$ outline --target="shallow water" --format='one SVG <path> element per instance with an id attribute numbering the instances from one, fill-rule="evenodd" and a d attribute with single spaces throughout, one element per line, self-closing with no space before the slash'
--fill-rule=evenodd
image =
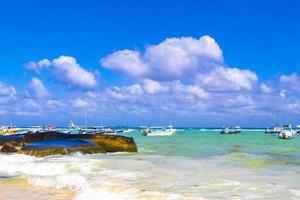
<path id="1" fill-rule="evenodd" d="M 11 155 L 0 154 L 0 177 L 3 177 L 2 182 L 7 182 L 16 177 L 26 180 L 34 188 L 38 187 L 56 189 L 69 189 L 75 193 L 70 199 L 82 200 L 105 199 L 300 199 L 300 136 L 290 140 L 281 140 L 274 136 L 264 134 L 263 131 L 255 130 L 245 131 L 238 135 L 220 135 L 217 130 L 207 129 L 193 130 L 182 130 L 172 136 L 151 137 L 141 136 L 138 132 L 125 134 L 133 136 L 139 148 L 139 153 L 135 154 L 126 153 L 85 155 L 78 154 L 40 158 L 15 154 Z"/>

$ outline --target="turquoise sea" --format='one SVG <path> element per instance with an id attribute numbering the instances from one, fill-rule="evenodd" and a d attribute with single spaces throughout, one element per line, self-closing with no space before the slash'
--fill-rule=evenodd
<path id="1" fill-rule="evenodd" d="M 0 177 L 2 185 L 13 180 L 24 180 L 28 183 L 26 187 L 33 190 L 39 188 L 39 190 L 56 189 L 67 189 L 73 193 L 68 196 L 61 195 L 61 199 L 91 200 L 96 199 L 234 199 L 300 199 L 300 135 L 290 140 L 282 140 L 274 136 L 265 134 L 263 129 L 246 129 L 237 135 L 219 135 L 219 129 L 178 129 L 177 134 L 170 136 L 143 136 L 137 131 L 123 135 L 134 137 L 139 149 L 139 153 L 124 153 L 85 155 L 77 154 L 66 156 L 56 156 L 40 158 L 15 154 L 9 155 L 0 154 Z M 37 199 L 51 199 L 51 193 L 46 195 L 39 195 Z M 10 193 L 15 193 L 14 187 L 11 187 Z M 3 193 L 0 186 L 0 198 Z M 58 195 L 52 199 L 60 199 Z"/>

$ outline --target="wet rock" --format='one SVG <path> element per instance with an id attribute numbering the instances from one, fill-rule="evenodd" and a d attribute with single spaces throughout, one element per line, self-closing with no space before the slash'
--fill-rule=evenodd
<path id="1" fill-rule="evenodd" d="M 21 153 L 28 155 L 32 155 L 34 156 L 41 157 L 53 155 L 64 155 L 76 152 L 80 152 L 84 154 L 102 153 L 106 153 L 106 152 L 101 146 L 94 142 L 90 140 L 82 139 L 64 139 L 62 140 L 51 140 L 36 142 L 27 145 L 22 148 L 20 152 Z"/>
<path id="2" fill-rule="evenodd" d="M 0 135 L 0 146 L 2 146 L 6 143 L 9 143 L 15 146 L 23 146 L 24 136 L 23 134 L 16 134 L 12 135 Z"/>
<path id="3" fill-rule="evenodd" d="M 9 143 L 5 143 L 5 145 L 4 143 L 1 149 L 1 152 L 8 153 L 13 153 L 18 151 L 17 148 L 13 145 Z"/>
<path id="4" fill-rule="evenodd" d="M 24 143 L 27 144 L 40 141 L 56 140 L 83 139 L 89 139 L 95 142 L 101 146 L 106 152 L 137 152 L 137 147 L 133 139 L 134 138 L 117 135 L 94 134 L 68 134 L 52 131 L 48 131 L 50 132 L 44 132 L 36 134 L 28 134 L 24 135 Z"/>
<path id="5" fill-rule="evenodd" d="M 98 134 L 96 134 L 90 139 L 100 145 L 108 152 L 137 152 L 137 147 L 133 139 L 134 138 L 129 137 L 112 135 Z"/>

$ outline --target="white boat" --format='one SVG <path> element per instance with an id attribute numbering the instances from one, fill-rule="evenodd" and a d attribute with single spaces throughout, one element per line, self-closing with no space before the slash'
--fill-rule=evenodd
<path id="1" fill-rule="evenodd" d="M 277 125 L 275 126 L 274 126 L 271 128 L 267 128 L 265 131 L 266 134 L 279 134 L 284 128 L 284 127 Z"/>
<path id="2" fill-rule="evenodd" d="M 232 126 L 230 127 L 226 127 L 221 130 L 220 134 L 237 134 L 241 133 L 241 129 L 240 126 Z"/>
<path id="3" fill-rule="evenodd" d="M 147 128 L 142 131 L 142 135 L 147 136 L 168 136 L 172 135 L 176 132 L 176 128 L 175 130 L 172 126 L 163 127 L 165 126 L 159 126 L 155 127 L 151 127 Z"/>
<path id="4" fill-rule="evenodd" d="M 19 132 L 20 130 L 20 128 L 18 128 L 15 126 L 1 126 L 0 129 L 0 134 L 15 134 Z"/>
<path id="5" fill-rule="evenodd" d="M 298 135 L 300 132 L 300 125 L 298 125 L 296 126 L 297 130 L 296 131 Z"/>
<path id="6" fill-rule="evenodd" d="M 81 132 L 79 133 L 84 134 L 93 134 L 97 133 L 106 134 L 112 135 L 116 134 L 116 132 L 113 128 L 106 126 L 89 126 L 91 127 L 81 128 Z"/>
<path id="7" fill-rule="evenodd" d="M 29 128 L 28 126 L 27 133 L 38 133 L 42 131 L 43 129 L 43 127 L 41 126 L 30 126 Z"/>
<path id="8" fill-rule="evenodd" d="M 291 125 L 289 123 L 288 125 L 284 125 L 283 128 L 282 132 L 281 130 L 280 133 L 278 135 L 279 138 L 282 139 L 292 139 L 296 133 L 297 132 L 293 130 Z"/>

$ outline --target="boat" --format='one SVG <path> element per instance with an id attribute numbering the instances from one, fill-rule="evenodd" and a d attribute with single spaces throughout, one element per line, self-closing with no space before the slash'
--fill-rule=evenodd
<path id="1" fill-rule="evenodd" d="M 47 124 L 49 125 L 46 125 L 46 130 L 51 131 L 51 130 L 55 130 L 55 126 L 51 124 Z"/>
<path id="2" fill-rule="evenodd" d="M 81 128 L 79 126 L 75 125 L 76 124 L 72 121 L 70 121 L 68 127 L 65 129 L 61 131 L 64 133 L 75 134 L 79 134 L 81 130 Z"/>
<path id="3" fill-rule="evenodd" d="M 169 125 L 171 126 L 165 126 L 167 127 L 162 126 L 152 127 L 147 128 L 142 131 L 142 135 L 147 136 L 168 136 L 173 135 L 176 131 L 177 130 L 173 128 L 173 126 Z"/>
<path id="4" fill-rule="evenodd" d="M 284 128 L 282 126 L 276 125 L 277 126 L 273 126 L 273 127 L 269 129 L 268 127 L 265 131 L 266 134 L 279 134 Z"/>
<path id="5" fill-rule="evenodd" d="M 15 133 L 19 132 L 20 129 L 14 126 L 1 126 L 0 129 L 0 134 L 17 134 Z"/>
<path id="6" fill-rule="evenodd" d="M 116 132 L 113 128 L 106 126 L 89 126 L 91 127 L 81 128 L 80 134 L 96 134 L 94 133 L 108 134 L 112 135 L 116 134 Z"/>
<path id="7" fill-rule="evenodd" d="M 30 126 L 30 128 L 29 126 L 27 130 L 26 128 L 26 132 L 29 133 L 38 133 L 42 131 L 43 129 L 43 127 L 41 126 Z"/>
<path id="8" fill-rule="evenodd" d="M 299 134 L 300 132 L 300 125 L 297 125 L 296 128 L 297 128 L 296 133 Z"/>
<path id="9" fill-rule="evenodd" d="M 282 132 L 281 130 L 279 134 L 278 133 L 278 138 L 281 139 L 292 139 L 296 133 L 297 132 L 293 130 L 291 125 L 289 123 L 288 125 L 284 125 L 283 128 Z"/>
<path id="10" fill-rule="evenodd" d="M 220 134 L 237 134 L 241 133 L 241 129 L 240 126 L 232 126 L 230 127 L 226 127 L 221 130 Z"/>

